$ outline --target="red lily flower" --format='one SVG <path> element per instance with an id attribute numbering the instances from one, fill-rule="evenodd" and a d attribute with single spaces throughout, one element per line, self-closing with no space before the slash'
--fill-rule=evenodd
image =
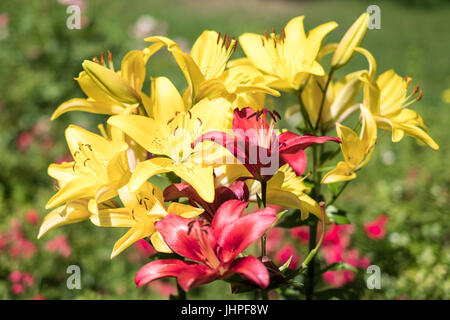
<path id="1" fill-rule="evenodd" d="M 165 259 L 153 261 L 142 267 L 135 276 L 135 282 L 138 287 L 160 278 L 167 277 L 176 277 L 179 284 L 185 291 L 203 284 L 219 279 L 224 279 L 236 273 L 264 288 L 269 285 L 269 274 L 263 263 L 253 256 L 249 256 L 235 259 L 239 254 L 255 241 L 261 237 L 264 233 L 276 220 L 275 212 L 270 207 L 254 213 L 241 216 L 248 203 L 237 200 L 231 200 L 221 204 L 209 226 L 202 219 L 186 219 L 174 214 L 169 215 L 155 225 L 169 247 L 176 253 L 190 260 L 186 261 L 175 259 Z"/>
<path id="2" fill-rule="evenodd" d="M 229 200 L 235 200 L 248 201 L 249 197 L 249 191 L 247 185 L 242 181 L 235 181 L 228 187 L 224 186 L 220 186 L 215 189 L 215 197 L 214 202 L 210 203 L 202 199 L 194 188 L 187 183 L 179 183 L 168 186 L 165 190 L 163 194 L 165 201 L 173 201 L 178 199 L 181 197 L 187 197 L 191 206 L 201 206 L 205 211 L 200 215 L 204 217 L 209 221 L 211 221 L 215 213 L 223 203 Z"/>
<path id="3" fill-rule="evenodd" d="M 211 131 L 206 133 L 194 141 L 194 145 L 202 141 L 213 141 L 227 148 L 248 170 L 256 180 L 263 181 L 269 180 L 277 171 L 281 166 L 287 163 L 291 166 L 297 175 L 302 175 L 306 169 L 307 159 L 304 150 L 312 144 L 320 144 L 330 141 L 341 143 L 340 139 L 335 137 L 306 135 L 300 136 L 294 133 L 288 131 L 280 134 L 275 133 L 274 126 L 278 116 L 280 120 L 279 114 L 275 111 L 272 112 L 265 109 L 256 112 L 249 107 L 240 110 L 236 108 L 234 111 L 233 124 L 233 137 L 224 132 L 218 131 Z M 272 117 L 270 124 L 267 121 L 267 113 Z"/>

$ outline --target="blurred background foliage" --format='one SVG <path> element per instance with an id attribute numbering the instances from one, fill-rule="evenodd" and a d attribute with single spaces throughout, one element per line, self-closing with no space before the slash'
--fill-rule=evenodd
<path id="1" fill-rule="evenodd" d="M 449 208 L 450 167 L 448 163 L 450 148 L 448 141 L 450 90 L 449 40 L 447 28 L 450 11 L 447 1 L 432 0 L 422 1 L 347 1 L 192 0 L 152 1 L 50 0 L 35 1 L 17 0 L 2 0 L 0 7 L 0 298 L 90 299 L 109 298 L 113 299 L 166 298 L 174 290 L 173 281 L 159 282 L 146 288 L 134 288 L 134 274 L 148 260 L 149 248 L 134 246 L 110 262 L 109 256 L 113 245 L 123 231 L 92 226 L 88 222 L 64 227 L 36 240 L 40 221 L 45 215 L 44 205 L 53 192 L 53 183 L 46 173 L 48 165 L 68 155 L 63 131 L 70 122 L 93 130 L 106 117 L 72 112 L 51 123 L 50 116 L 57 106 L 65 100 L 84 96 L 73 79 L 81 70 L 81 62 L 111 50 L 116 67 L 128 50 L 145 48 L 144 37 L 155 34 L 170 36 L 188 51 L 203 29 L 212 29 L 235 36 L 245 32 L 261 33 L 272 26 L 279 30 L 294 16 L 305 15 L 305 30 L 333 19 L 340 26 L 326 38 L 327 42 L 338 41 L 354 20 L 372 3 L 381 7 L 381 29 L 368 31 L 362 46 L 371 51 L 377 60 L 379 73 L 394 67 L 399 74 L 412 76 L 414 83 L 419 82 L 424 92 L 423 100 L 411 107 L 420 113 L 441 149 L 436 153 L 408 138 L 394 145 L 390 140 L 390 133 L 383 137 L 377 146 L 373 159 L 350 185 L 336 204 L 347 211 L 355 228 L 351 236 L 351 245 L 381 268 L 382 286 L 380 290 L 367 290 L 365 269 L 360 269 L 355 278 L 345 285 L 349 295 L 344 297 L 378 299 L 450 299 Z M 163 50 L 150 59 L 145 87 L 149 93 L 149 76 L 167 75 L 182 90 L 186 85 L 181 73 L 168 53 Z M 228 284 L 220 282 L 198 288 L 189 293 L 189 298 L 241 298 L 247 296 L 231 295 Z M 383 214 L 387 216 L 386 235 L 377 240 L 370 239 L 363 226 Z M 82 273 L 82 290 L 68 290 L 66 286 L 66 267 L 72 264 L 80 265 Z M 72 3 L 82 7 L 82 30 L 68 30 L 66 7 Z M 365 67 L 364 59 L 356 56 L 343 72 L 350 72 Z M 282 110 L 294 102 L 287 98 L 274 101 L 277 109 Z M 293 244 L 304 251 L 301 241 Z M 239 48 L 234 57 L 242 56 Z"/>

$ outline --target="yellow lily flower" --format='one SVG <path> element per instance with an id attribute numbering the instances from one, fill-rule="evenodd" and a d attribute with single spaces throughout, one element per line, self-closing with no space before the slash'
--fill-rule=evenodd
<path id="1" fill-rule="evenodd" d="M 321 183 L 325 184 L 351 180 L 357 177 L 355 172 L 368 163 L 372 155 L 377 137 L 377 128 L 375 120 L 370 111 L 365 106 L 360 105 L 362 126 L 360 136 L 350 128 L 340 124 L 336 124 L 336 129 L 338 137 L 342 140 L 340 147 L 345 161 L 340 161 L 335 168 L 326 174 L 322 179 Z"/>
<path id="2" fill-rule="evenodd" d="M 89 203 L 90 219 L 93 224 L 102 227 L 127 227 L 131 229 L 115 243 L 111 256 L 112 259 L 135 242 L 146 237 L 150 237 L 152 244 L 157 251 L 170 253 L 172 251 L 165 243 L 161 236 L 154 226 L 155 222 L 159 221 L 169 214 L 176 214 L 186 218 L 193 218 L 200 214 L 205 210 L 183 204 L 172 202 L 167 209 L 164 204 L 163 194 L 161 190 L 149 182 L 145 182 L 134 194 L 130 192 L 127 185 L 119 190 L 119 195 L 124 207 L 122 208 L 98 208 L 96 202 L 91 200 Z"/>
<path id="3" fill-rule="evenodd" d="M 383 73 L 377 78 L 376 82 L 370 80 L 369 76 L 364 78 L 366 89 L 364 93 L 366 102 L 369 105 L 378 127 L 383 130 L 392 131 L 392 141 L 397 142 L 401 140 L 405 134 L 413 137 L 429 146 L 434 150 L 438 150 L 439 146 L 427 133 L 428 130 L 419 114 L 412 110 L 407 108 L 411 104 L 422 99 L 422 90 L 420 90 L 418 85 L 414 87 L 412 93 L 408 95 L 408 88 L 411 83 L 411 77 L 406 77 L 402 78 L 391 69 Z"/>
<path id="4" fill-rule="evenodd" d="M 347 31 L 344 36 L 341 40 L 336 49 L 332 58 L 331 65 L 332 68 L 337 69 L 341 67 L 347 63 L 354 54 L 354 49 L 359 46 L 363 39 L 366 33 L 368 26 L 370 15 L 366 12 L 361 15 L 352 25 Z"/>
<path id="5" fill-rule="evenodd" d="M 77 200 L 68 201 L 65 205 L 60 206 L 56 208 L 46 215 L 40 227 L 39 232 L 37 238 L 39 239 L 45 234 L 51 230 L 57 227 L 64 225 L 81 222 L 89 219 L 91 215 L 88 208 L 89 199 L 79 199 Z M 115 206 L 113 201 L 110 200 L 105 202 L 98 205 L 101 209 L 111 208 Z"/>
<path id="6" fill-rule="evenodd" d="M 231 129 L 232 115 L 232 106 L 227 100 L 223 99 L 212 100 L 204 99 L 186 112 L 176 111 L 167 122 L 161 122 L 163 118 L 155 119 L 134 115 L 120 115 L 111 117 L 108 121 L 110 125 L 115 126 L 122 130 L 140 145 L 157 157 L 139 163 L 134 171 L 129 183 L 131 192 L 135 191 L 151 176 L 162 173 L 173 172 L 192 186 L 205 201 L 210 202 L 214 201 L 214 192 L 213 169 L 208 163 L 214 162 L 215 153 L 199 144 L 193 150 L 191 145 L 194 140 L 208 131 L 215 130 L 225 131 Z M 215 151 L 219 148 L 211 144 Z"/>
<path id="7" fill-rule="evenodd" d="M 309 31 L 308 35 L 305 35 L 303 24 L 304 15 L 291 19 L 281 33 L 281 35 L 277 35 L 274 29 L 269 35 L 266 31 L 264 36 L 250 33 L 245 33 L 239 37 L 239 41 L 247 57 L 239 60 L 234 65 L 251 64 L 268 75 L 273 77 L 273 80 L 269 83 L 272 88 L 285 91 L 297 91 L 303 85 L 310 75 L 324 75 L 325 73 L 322 67 L 316 60 L 320 49 L 323 38 L 331 31 L 337 27 L 336 22 L 329 22 L 321 25 Z"/>
<path id="8" fill-rule="evenodd" d="M 192 47 L 190 55 L 181 51 L 177 44 L 168 38 L 162 37 L 151 37 L 144 39 L 147 41 L 165 45 L 172 54 L 180 67 L 188 83 L 189 88 L 184 95 L 185 105 L 190 106 L 205 98 L 215 99 L 221 97 L 226 99 L 233 103 L 237 100 L 242 101 L 242 99 L 252 101 L 255 95 L 261 100 L 260 96 L 267 93 L 278 97 L 280 93 L 267 86 L 265 76 L 254 68 L 245 67 L 243 71 L 240 67 L 233 70 L 225 70 L 228 59 L 236 49 L 237 41 L 226 36 L 221 37 L 221 34 L 214 31 L 205 30 L 197 39 Z"/>
<path id="9" fill-rule="evenodd" d="M 145 77 L 145 66 L 149 58 L 155 52 L 156 46 L 143 51 L 137 50 L 132 50 L 122 59 L 121 70 L 115 72 L 110 52 L 108 52 L 108 67 L 107 67 L 102 54 L 101 61 L 94 59 L 94 61 L 84 61 L 82 65 L 85 70 L 81 72 L 76 80 L 83 91 L 88 97 L 87 99 L 75 98 L 62 103 L 55 111 L 52 116 L 52 120 L 69 111 L 81 111 L 100 114 L 110 114 L 135 113 L 140 103 L 147 109 L 149 104 L 149 99 L 142 91 L 142 87 Z"/>
<path id="10" fill-rule="evenodd" d="M 98 202 L 102 202 L 112 198 L 116 195 L 119 188 L 127 183 L 130 174 L 128 166 L 126 152 L 128 146 L 124 141 L 123 134 L 117 129 L 111 128 L 111 141 L 77 126 L 70 125 L 65 132 L 68 145 L 74 161 L 60 164 L 51 164 L 48 169 L 48 174 L 57 180 L 59 188 L 58 192 L 50 199 L 46 205 L 46 209 L 51 209 L 67 201 L 85 198 L 95 198 Z"/>
<path id="11" fill-rule="evenodd" d="M 301 213 L 301 220 L 308 218 L 310 213 L 315 215 L 321 220 L 321 210 L 317 202 L 306 194 L 310 189 L 305 186 L 303 182 L 303 178 L 296 175 L 294 171 L 287 165 L 283 165 L 277 172 L 267 183 L 266 200 L 267 204 L 278 205 L 283 207 L 299 209 Z M 229 185 L 238 178 L 251 176 L 250 172 L 242 164 L 230 164 L 215 168 L 215 183 L 216 187 L 223 185 Z M 249 190 L 250 201 L 256 202 L 256 194 L 261 195 L 261 183 L 250 178 L 246 183 Z"/>
<path id="12" fill-rule="evenodd" d="M 330 81 L 325 99 L 321 117 L 319 124 L 321 129 L 327 131 L 334 127 L 336 123 L 342 122 L 355 111 L 359 108 L 359 104 L 353 104 L 361 86 L 361 81 L 360 76 L 364 71 L 358 71 L 349 74 L 337 82 Z M 317 119 L 319 115 L 319 107 L 323 94 L 319 86 L 324 87 L 328 76 L 312 76 L 302 90 L 302 100 L 309 117 L 312 123 L 317 123 Z M 289 117 L 296 113 L 299 113 L 299 105 L 297 104 L 290 107 L 286 110 L 286 117 Z"/>

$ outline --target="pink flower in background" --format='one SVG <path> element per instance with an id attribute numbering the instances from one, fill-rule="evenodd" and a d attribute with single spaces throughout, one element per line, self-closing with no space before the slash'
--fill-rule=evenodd
<path id="1" fill-rule="evenodd" d="M 359 251 L 354 248 L 350 248 L 351 236 L 354 231 L 354 225 L 335 225 L 333 224 L 327 232 L 323 242 L 322 253 L 325 260 L 328 265 L 339 262 L 344 262 L 356 268 L 366 268 L 371 263 L 370 260 L 367 256 L 361 257 Z M 356 275 L 352 270 L 339 270 L 337 271 L 328 271 L 323 274 L 323 280 L 330 285 L 337 288 L 341 287 L 350 282 L 353 281 Z"/>
<path id="2" fill-rule="evenodd" d="M 27 222 L 34 225 L 38 225 L 39 223 L 39 216 L 40 216 L 38 211 L 34 209 L 30 209 L 32 210 L 27 211 L 25 215 L 25 218 Z"/>
<path id="3" fill-rule="evenodd" d="M 31 287 L 34 283 L 34 278 L 32 274 L 28 273 L 24 273 L 23 276 L 22 280 L 23 282 L 23 284 L 27 285 L 25 286 Z"/>
<path id="4" fill-rule="evenodd" d="M 12 285 L 11 290 L 14 295 L 18 295 L 24 292 L 24 286 L 22 284 L 18 283 Z"/>
<path id="5" fill-rule="evenodd" d="M 34 140 L 34 136 L 32 132 L 28 131 L 23 131 L 25 132 L 20 133 L 18 137 L 16 139 L 16 147 L 19 151 L 23 152 L 27 150 L 33 141 Z"/>
<path id="6" fill-rule="evenodd" d="M 162 280 L 156 280 L 152 283 L 151 288 L 157 291 L 159 295 L 161 295 L 163 297 L 168 297 L 171 295 L 175 295 L 177 292 L 176 286 L 173 285 Z"/>
<path id="7" fill-rule="evenodd" d="M 299 226 L 301 227 L 296 227 L 291 229 L 291 236 L 298 239 L 301 243 L 307 244 L 309 241 L 309 231 L 308 227 L 304 226 Z"/>
<path id="8" fill-rule="evenodd" d="M 276 247 L 280 244 L 283 239 L 283 233 L 281 229 L 279 228 L 272 228 L 268 233 L 266 240 L 266 248 L 267 254 L 269 254 L 273 253 L 276 249 Z"/>
<path id="9" fill-rule="evenodd" d="M 376 240 L 384 238 L 386 234 L 386 225 L 388 221 L 388 217 L 385 215 L 380 215 L 376 220 L 372 221 L 369 222 L 364 225 L 364 229 L 369 238 Z"/>
<path id="10" fill-rule="evenodd" d="M 41 146 L 44 150 L 48 150 L 50 149 L 54 146 L 55 142 L 52 136 L 48 135 L 44 137 L 43 137 L 40 144 Z"/>
<path id="11" fill-rule="evenodd" d="M 9 254 L 13 259 L 20 258 L 30 259 L 36 253 L 37 249 L 36 245 L 25 238 L 18 238 L 12 245 L 9 250 Z"/>
<path id="12" fill-rule="evenodd" d="M 3 40 L 8 38 L 9 34 L 8 26 L 9 22 L 9 15 L 6 13 L 0 13 L 0 40 Z M 2 107 L 0 104 L 0 109 L 1 111 Z"/>
<path id="13" fill-rule="evenodd" d="M 138 241 L 134 244 L 134 245 L 138 252 L 139 252 L 146 257 L 149 257 L 156 253 L 156 251 L 151 244 L 149 244 L 146 240 L 142 239 Z"/>
<path id="14" fill-rule="evenodd" d="M 64 162 L 69 162 L 73 161 L 73 157 L 69 154 L 67 154 L 64 156 L 59 158 L 54 162 L 57 164 L 62 164 Z"/>
<path id="15" fill-rule="evenodd" d="M 9 276 L 9 280 L 14 283 L 19 283 L 22 279 L 23 276 L 21 272 L 16 270 L 14 271 L 12 271 Z"/>
<path id="16" fill-rule="evenodd" d="M 17 270 L 14 271 L 9 274 L 9 279 L 12 283 L 11 290 L 13 294 L 17 295 L 21 294 L 25 292 L 26 288 L 31 287 L 34 283 L 34 277 L 29 273 L 23 273 Z"/>
<path id="17" fill-rule="evenodd" d="M 57 253 L 66 258 L 70 255 L 72 251 L 67 239 L 67 237 L 63 235 L 58 235 L 60 236 L 57 236 L 53 239 L 45 243 L 45 249 L 49 252 L 53 252 Z"/>
<path id="18" fill-rule="evenodd" d="M 44 296 L 42 295 L 36 295 L 32 297 L 31 300 L 45 300 Z"/>
<path id="19" fill-rule="evenodd" d="M 301 258 L 297 253 L 296 251 L 297 251 L 295 247 L 291 244 L 286 244 L 280 249 L 276 255 L 275 259 L 282 265 L 288 261 L 291 256 L 292 256 L 291 263 L 290 261 L 288 268 L 291 269 L 296 269 Z"/>

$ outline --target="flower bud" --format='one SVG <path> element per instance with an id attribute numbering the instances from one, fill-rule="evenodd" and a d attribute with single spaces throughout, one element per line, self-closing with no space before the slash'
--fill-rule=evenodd
<path id="1" fill-rule="evenodd" d="M 331 65 L 335 69 L 339 68 L 348 62 L 352 56 L 356 47 L 360 44 L 367 30 L 369 19 L 370 17 L 368 13 L 363 13 L 353 24 L 347 31 L 344 36 L 341 40 L 332 58 Z"/>

